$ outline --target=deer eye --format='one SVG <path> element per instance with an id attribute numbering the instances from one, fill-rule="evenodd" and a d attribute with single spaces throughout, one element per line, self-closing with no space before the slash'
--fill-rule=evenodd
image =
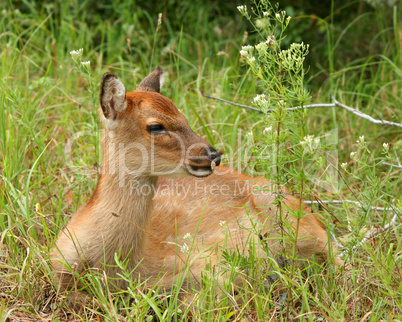
<path id="1" fill-rule="evenodd" d="M 160 134 L 166 132 L 166 131 L 163 125 L 161 124 L 155 124 L 151 125 L 148 125 L 147 127 L 147 131 L 151 134 Z"/>

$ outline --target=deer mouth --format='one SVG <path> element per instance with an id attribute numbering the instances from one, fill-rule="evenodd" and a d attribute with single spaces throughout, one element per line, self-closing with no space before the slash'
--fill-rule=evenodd
<path id="1" fill-rule="evenodd" d="M 187 169 L 190 174 L 197 177 L 205 177 L 211 175 L 213 172 L 211 165 L 207 166 L 197 166 L 189 164 L 187 164 Z"/>

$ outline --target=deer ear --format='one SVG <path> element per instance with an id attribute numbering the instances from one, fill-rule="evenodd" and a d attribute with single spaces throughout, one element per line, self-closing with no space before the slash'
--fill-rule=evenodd
<path id="1" fill-rule="evenodd" d="M 119 112 L 125 111 L 126 105 L 125 88 L 123 84 L 117 76 L 111 73 L 106 73 L 103 77 L 101 86 L 100 97 L 100 102 L 102 109 L 105 123 L 107 128 L 112 129 L 111 127 L 116 128 L 118 123 L 117 117 Z"/>
<path id="2" fill-rule="evenodd" d="M 162 67 L 158 66 L 156 69 L 145 78 L 142 81 L 139 85 L 137 89 L 137 91 L 151 91 L 155 92 L 160 93 L 160 90 L 163 84 L 163 71 Z"/>

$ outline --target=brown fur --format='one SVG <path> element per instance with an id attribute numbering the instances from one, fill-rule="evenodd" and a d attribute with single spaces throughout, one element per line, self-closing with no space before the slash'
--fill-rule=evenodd
<path id="1" fill-rule="evenodd" d="M 155 92 L 149 90 L 156 81 L 147 79 L 145 90 L 127 93 L 124 105 L 116 108 L 113 93 L 121 89 L 122 84 L 113 82 L 103 83 L 102 90 L 108 95 L 101 108 L 107 112 L 106 119 L 118 123 L 108 123 L 114 131 L 106 129 L 102 143 L 103 157 L 102 172 L 94 194 L 88 203 L 75 214 L 61 233 L 51 256 L 57 282 L 61 288 L 71 287 L 75 281 L 66 267 L 66 263 L 79 273 L 89 266 L 103 269 L 109 277 L 116 277 L 120 271 L 115 266 L 115 254 L 120 252 L 122 259 L 129 258 L 128 271 L 136 269 L 136 273 L 155 282 L 158 276 L 164 276 L 161 285 L 169 288 L 187 266 L 189 256 L 191 260 L 191 275 L 199 276 L 207 261 L 214 265 L 219 262 L 222 249 L 241 249 L 247 257 L 247 246 L 250 238 L 260 245 L 264 242 L 274 258 L 291 246 L 279 243 L 277 238 L 287 226 L 279 221 L 280 216 L 278 207 L 274 205 L 276 188 L 262 178 L 252 178 L 225 167 L 218 167 L 214 173 L 204 179 L 189 175 L 189 165 L 203 176 L 212 163 L 208 153 L 215 150 L 191 130 L 186 119 L 177 109 L 172 102 L 158 93 L 159 88 L 155 86 Z M 300 258 L 311 259 L 315 254 L 318 261 L 329 259 L 328 236 L 325 227 L 312 213 L 311 209 L 283 190 L 282 218 L 296 228 L 297 224 L 291 212 L 301 208 L 304 214 L 298 226 L 297 252 Z M 168 133 L 152 135 L 146 130 L 150 122 L 162 124 Z M 134 148 L 126 148 L 133 142 L 154 153 L 144 161 L 143 155 Z M 190 246 L 192 242 L 183 238 L 188 232 L 194 240 L 193 247 L 187 255 L 179 250 L 185 243 Z M 252 230 L 252 224 L 257 221 L 262 232 L 250 234 L 245 228 Z M 158 178 L 155 173 L 174 169 L 173 173 Z M 118 287 L 127 287 L 126 283 L 121 280 L 115 282 Z M 133 172 L 141 164 L 145 167 L 140 174 Z M 146 196 L 140 190 L 148 186 L 151 192 Z M 147 77 L 161 77 L 159 71 Z M 339 265 L 343 262 L 335 256 L 335 264 Z M 260 249 L 259 256 L 266 256 L 265 250 Z M 128 170 L 120 174 L 122 166 Z M 124 165 L 120 159 L 125 156 Z M 183 146 L 186 153 L 182 155 Z"/>

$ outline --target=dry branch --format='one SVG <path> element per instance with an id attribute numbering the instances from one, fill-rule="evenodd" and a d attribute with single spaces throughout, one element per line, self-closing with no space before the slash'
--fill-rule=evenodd
<path id="1" fill-rule="evenodd" d="M 378 120 L 362 112 L 339 102 L 332 96 L 333 103 L 313 104 L 306 105 L 287 108 L 284 110 L 291 111 L 303 109 L 318 108 L 338 107 L 342 108 L 351 113 L 359 117 L 369 121 L 376 124 L 381 124 L 399 127 L 402 128 L 402 124 L 400 123 L 392 122 L 384 120 Z M 254 107 L 246 105 L 236 103 L 226 100 L 208 95 L 204 95 L 204 97 L 217 100 L 233 105 L 245 108 L 262 113 L 263 111 Z M 265 112 L 271 112 L 275 111 L 275 109 L 269 109 Z"/>
<path id="2" fill-rule="evenodd" d="M 358 248 L 360 246 L 365 243 L 370 239 L 374 237 L 379 234 L 388 230 L 392 227 L 396 225 L 397 225 L 397 219 L 398 215 L 395 211 L 395 214 L 389 223 L 382 228 L 376 228 L 374 227 L 368 231 L 366 233 L 362 240 L 351 249 L 354 250 Z"/>
<path id="3" fill-rule="evenodd" d="M 382 164 L 387 165 L 400 169 L 402 169 L 402 165 L 397 165 L 385 162 L 382 162 Z"/>
<path id="4" fill-rule="evenodd" d="M 353 250 L 357 249 L 360 246 L 365 243 L 370 239 L 374 237 L 382 232 L 389 230 L 393 226 L 397 225 L 398 213 L 394 208 L 390 207 L 391 208 L 381 207 L 366 207 L 371 210 L 382 211 L 392 210 L 394 213 L 394 215 L 388 224 L 387 224 L 382 228 L 378 228 L 374 227 L 367 231 L 362 240 L 351 249 Z M 304 203 L 309 204 L 337 204 L 350 203 L 355 205 L 361 208 L 365 208 L 360 202 L 351 200 L 321 200 L 319 201 L 303 201 Z M 336 245 L 341 248 L 343 247 L 339 242 L 334 234 L 331 231 L 331 236 Z"/>
<path id="5" fill-rule="evenodd" d="M 402 165 L 399 159 L 395 150 L 394 151 L 395 157 L 397 161 L 397 164 L 393 164 L 385 162 L 382 162 L 382 164 L 387 165 L 400 169 L 402 169 Z"/>
<path id="6" fill-rule="evenodd" d="M 349 203 L 357 205 L 360 208 L 365 208 L 360 202 L 352 200 L 321 200 L 319 201 L 303 201 L 304 203 L 309 204 L 340 204 Z M 395 213 L 395 210 L 391 208 L 381 207 L 369 207 L 367 208 L 371 210 L 382 211 L 393 210 Z"/>

